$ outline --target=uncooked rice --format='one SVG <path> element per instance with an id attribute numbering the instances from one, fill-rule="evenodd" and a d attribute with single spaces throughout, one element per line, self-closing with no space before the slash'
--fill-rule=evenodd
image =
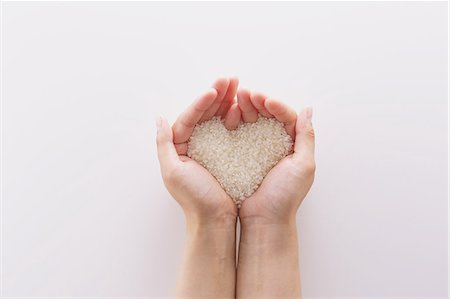
<path id="1" fill-rule="evenodd" d="M 188 143 L 188 156 L 197 161 L 209 171 L 217 180 L 230 197 L 239 205 L 247 198 L 256 191 L 265 176 L 277 162 L 292 152 L 293 140 L 286 132 L 282 123 L 273 118 L 267 118 L 260 116 L 255 123 L 240 123 L 236 130 L 227 130 L 219 116 L 207 121 L 196 125 Z"/>

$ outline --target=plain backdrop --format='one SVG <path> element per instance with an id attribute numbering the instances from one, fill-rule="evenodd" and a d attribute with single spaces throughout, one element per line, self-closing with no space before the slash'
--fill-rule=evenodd
<path id="1" fill-rule="evenodd" d="M 447 50 L 447 6 L 446 2 L 223 3 L 48 3 L 4 2 L 2 17 L 2 258 L 2 297 L 171 297 L 181 256 L 184 237 L 184 216 L 163 186 L 156 157 L 154 116 L 162 114 L 171 121 L 219 76 L 239 75 L 241 85 L 281 100 L 298 110 L 307 105 L 313 105 L 317 144 L 317 171 L 316 182 L 298 214 L 302 278 L 305 297 L 349 298 L 447 297 L 448 272 L 447 145 Z"/>

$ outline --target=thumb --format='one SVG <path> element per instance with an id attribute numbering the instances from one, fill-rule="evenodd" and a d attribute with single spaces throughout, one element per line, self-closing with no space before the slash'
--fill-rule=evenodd
<path id="1" fill-rule="evenodd" d="M 160 164 L 162 174 L 163 173 L 180 161 L 173 142 L 173 132 L 166 119 L 161 116 L 156 118 L 157 135 L 156 139 L 157 147 L 158 157 Z"/>
<path id="2" fill-rule="evenodd" d="M 299 114 L 297 118 L 296 127 L 296 133 L 294 149 L 294 158 L 299 161 L 315 163 L 314 162 L 315 136 L 314 131 L 311 120 L 312 120 L 312 107 L 305 107 Z"/>

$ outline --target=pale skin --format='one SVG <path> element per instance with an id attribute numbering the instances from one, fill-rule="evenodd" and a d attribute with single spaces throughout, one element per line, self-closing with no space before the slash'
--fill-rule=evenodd
<path id="1" fill-rule="evenodd" d="M 182 113 L 171 127 L 164 118 L 157 118 L 157 144 L 162 176 L 167 189 L 183 209 L 186 218 L 187 236 L 182 264 L 175 292 L 175 297 L 190 298 L 301 298 L 301 292 L 296 221 L 296 212 L 309 190 L 313 182 L 315 169 L 314 154 L 314 133 L 311 122 L 312 112 L 311 108 L 305 108 L 298 114 L 292 109 L 281 102 L 267 97 L 262 94 L 242 89 L 238 90 L 238 78 L 221 78 Z M 268 117 L 274 117 L 284 124 L 286 131 L 294 140 L 294 152 L 280 161 L 267 175 L 256 192 L 244 201 L 239 210 L 208 170 L 186 156 L 187 150 L 187 142 L 196 124 L 210 119 L 214 116 L 223 117 L 226 128 L 231 130 L 236 128 L 240 122 L 255 122 L 259 114 Z M 238 258 L 236 258 L 236 225 L 239 217 L 241 227 L 241 234 Z"/>

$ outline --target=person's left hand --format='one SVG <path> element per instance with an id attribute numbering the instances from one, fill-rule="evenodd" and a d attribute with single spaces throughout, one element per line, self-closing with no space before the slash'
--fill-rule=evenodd
<path id="1" fill-rule="evenodd" d="M 265 117 L 274 118 L 283 123 L 286 131 L 294 141 L 294 152 L 278 162 L 268 173 L 257 190 L 248 198 L 244 200 L 239 211 L 240 224 L 244 226 L 250 224 L 274 224 L 295 223 L 295 216 L 299 206 L 309 191 L 314 180 L 315 167 L 314 150 L 314 132 L 311 121 L 312 115 L 312 108 L 305 108 L 299 115 L 292 109 L 283 103 L 265 96 L 259 93 L 251 93 L 246 90 L 239 90 L 238 95 L 238 103 L 242 113 L 243 122 L 255 122 L 259 114 Z"/>

